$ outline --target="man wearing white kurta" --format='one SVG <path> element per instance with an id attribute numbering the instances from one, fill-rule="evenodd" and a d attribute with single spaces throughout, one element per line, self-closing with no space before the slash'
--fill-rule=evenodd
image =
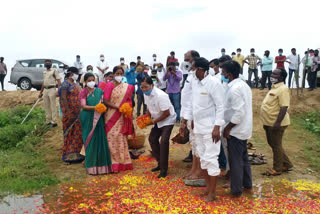
<path id="1" fill-rule="evenodd" d="M 200 159 L 195 148 L 196 148 L 196 144 L 194 135 L 193 130 L 191 126 L 192 118 L 192 83 L 194 80 L 195 75 L 194 73 L 195 71 L 193 65 L 194 59 L 200 57 L 199 53 L 194 50 L 189 50 L 184 56 L 184 60 L 187 64 L 190 69 L 188 76 L 186 80 L 183 88 L 181 92 L 181 110 L 180 114 L 182 118 L 181 119 L 180 133 L 183 137 L 184 133 L 184 129 L 187 128 L 189 131 L 189 141 L 192 147 L 192 152 L 190 151 L 191 156 L 192 160 L 192 167 L 190 171 L 185 177 L 185 184 L 191 186 L 205 186 L 205 182 L 202 171 L 200 165 Z M 188 156 L 185 160 L 189 158 Z"/>
<path id="2" fill-rule="evenodd" d="M 107 71 L 109 67 L 107 61 L 106 63 L 105 58 L 103 54 L 100 55 L 100 60 L 97 64 L 98 73 L 99 81 L 99 82 L 103 81 L 104 77 L 104 75 Z"/>
<path id="3" fill-rule="evenodd" d="M 196 77 L 192 83 L 192 115 L 194 127 L 193 131 L 195 135 L 196 147 L 196 153 L 200 156 L 201 169 L 205 171 L 206 186 L 207 188 L 205 192 L 206 196 L 206 201 L 211 201 L 215 200 L 216 196 L 215 192 L 216 188 L 217 177 L 220 173 L 218 158 L 220 151 L 220 127 L 224 125 L 224 90 L 220 81 L 208 74 L 209 68 L 209 61 L 202 57 L 201 57 L 194 60 L 195 73 Z"/>
<path id="4" fill-rule="evenodd" d="M 251 90 L 247 84 L 239 78 L 240 68 L 241 68 L 238 62 L 232 61 L 227 61 L 221 66 L 222 70 L 222 78 L 226 82 L 228 82 L 228 87 L 225 100 L 225 104 L 224 119 L 227 125 L 224 127 L 223 136 L 227 139 L 231 177 L 231 193 L 233 197 L 240 197 L 243 191 L 250 193 L 252 193 L 252 185 L 251 168 L 249 163 L 247 147 L 247 140 L 252 136 L 252 94 Z"/>

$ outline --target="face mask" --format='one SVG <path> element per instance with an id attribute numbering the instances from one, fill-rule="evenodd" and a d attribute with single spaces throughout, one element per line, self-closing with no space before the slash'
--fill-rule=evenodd
<path id="1" fill-rule="evenodd" d="M 45 67 L 48 69 L 50 69 L 52 65 L 50 64 L 45 64 Z"/>
<path id="2" fill-rule="evenodd" d="M 150 95 L 152 91 L 152 87 L 151 89 L 145 92 L 146 91 L 142 92 L 147 96 L 151 96 Z"/>
<path id="3" fill-rule="evenodd" d="M 153 57 L 153 60 L 156 61 L 156 57 Z"/>
<path id="4" fill-rule="evenodd" d="M 94 88 L 95 86 L 95 82 L 93 81 L 91 81 L 86 84 L 89 88 Z"/>
<path id="5" fill-rule="evenodd" d="M 80 58 L 75 59 L 78 61 L 76 62 L 80 62 Z"/>
<path id="6" fill-rule="evenodd" d="M 191 70 L 192 64 L 190 62 L 186 62 L 184 66 L 184 70 L 189 71 Z"/>
<path id="7" fill-rule="evenodd" d="M 136 61 L 140 62 L 142 60 L 139 59 Z"/>
<path id="8" fill-rule="evenodd" d="M 222 55 L 225 55 L 225 52 L 221 52 Z"/>
<path id="9" fill-rule="evenodd" d="M 124 60 L 121 60 L 120 63 L 123 64 L 124 64 Z"/>
<path id="10" fill-rule="evenodd" d="M 77 80 L 79 76 L 80 75 L 74 74 L 73 75 L 71 78 L 75 81 L 77 81 Z"/>
<path id="11" fill-rule="evenodd" d="M 242 52 L 237 52 L 238 55 L 242 54 L 240 53 Z"/>
<path id="12" fill-rule="evenodd" d="M 94 71 L 90 69 L 91 70 L 86 71 L 89 73 L 92 73 Z"/>
<path id="13" fill-rule="evenodd" d="M 149 73 L 148 72 L 147 68 L 146 70 L 144 70 L 145 73 Z"/>
<path id="14" fill-rule="evenodd" d="M 209 70 L 209 74 L 213 76 L 215 75 L 215 73 L 214 69 L 210 67 Z"/>
<path id="15" fill-rule="evenodd" d="M 229 83 L 229 79 L 227 77 L 226 79 L 224 75 L 221 75 L 221 80 L 226 83 Z"/>
<path id="16" fill-rule="evenodd" d="M 114 79 L 119 83 L 122 81 L 123 77 L 121 76 L 116 76 Z"/>
<path id="17" fill-rule="evenodd" d="M 279 56 L 282 56 L 283 53 L 279 53 Z"/>
<path id="18" fill-rule="evenodd" d="M 104 57 L 100 57 L 100 60 L 103 61 L 104 61 Z"/>
<path id="19" fill-rule="evenodd" d="M 270 80 L 272 84 L 276 84 L 278 81 L 276 78 L 272 77 L 271 76 Z"/>
<path id="20" fill-rule="evenodd" d="M 255 53 L 256 52 L 251 52 L 251 55 L 254 55 Z"/>

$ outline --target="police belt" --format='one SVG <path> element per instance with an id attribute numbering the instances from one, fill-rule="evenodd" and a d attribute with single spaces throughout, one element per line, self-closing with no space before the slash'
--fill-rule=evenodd
<path id="1" fill-rule="evenodd" d="M 46 86 L 43 88 L 47 89 L 56 88 L 56 86 Z"/>

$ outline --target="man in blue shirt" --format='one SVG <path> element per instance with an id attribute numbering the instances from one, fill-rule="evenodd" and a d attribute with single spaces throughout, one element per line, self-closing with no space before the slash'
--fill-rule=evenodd
<path id="1" fill-rule="evenodd" d="M 144 101 L 144 95 L 142 90 L 141 89 L 141 84 L 142 80 L 146 77 L 148 77 L 148 72 L 147 72 L 148 70 L 141 72 L 138 73 L 136 78 L 137 80 L 138 89 L 137 92 L 137 98 L 138 102 L 137 111 L 137 116 L 140 116 L 141 108 L 142 103 L 143 105 L 143 115 L 146 114 L 147 108 L 147 107 Z"/>
<path id="2" fill-rule="evenodd" d="M 130 64 L 130 68 L 128 68 L 125 72 L 125 74 L 126 82 L 131 85 L 135 86 L 136 82 L 137 72 L 136 74 L 135 69 L 136 64 L 135 62 L 131 62 Z M 132 100 L 132 108 L 136 107 L 135 106 L 135 90 L 134 88 L 134 93 L 133 93 L 131 98 Z"/>

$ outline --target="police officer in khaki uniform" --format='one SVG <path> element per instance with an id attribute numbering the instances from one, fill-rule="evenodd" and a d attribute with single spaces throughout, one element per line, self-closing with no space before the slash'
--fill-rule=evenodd
<path id="1" fill-rule="evenodd" d="M 46 60 L 45 63 L 45 67 L 48 69 L 43 72 L 43 82 L 39 97 L 40 99 L 43 95 L 46 118 L 46 123 L 52 127 L 56 127 L 57 125 L 57 115 L 56 100 L 57 94 L 56 87 L 56 83 L 58 83 L 58 88 L 60 87 L 61 83 L 61 78 L 59 73 L 57 69 L 52 68 L 52 64 L 51 60 Z"/>

